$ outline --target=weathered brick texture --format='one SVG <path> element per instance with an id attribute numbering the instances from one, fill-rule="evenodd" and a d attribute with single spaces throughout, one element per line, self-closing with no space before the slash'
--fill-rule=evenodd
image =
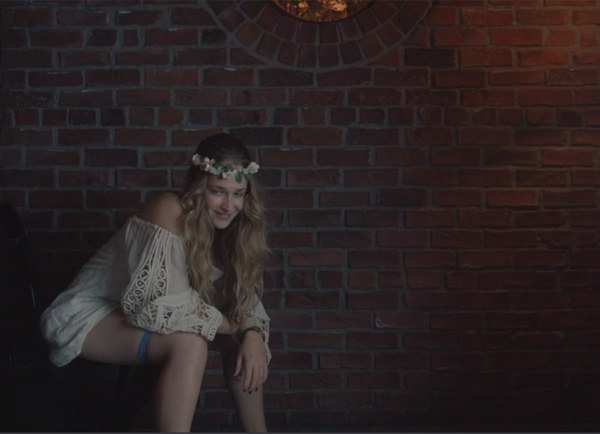
<path id="1" fill-rule="evenodd" d="M 474 429 L 585 428 L 582 423 L 600 423 L 598 393 L 600 373 L 600 197 L 600 0 L 379 0 L 355 19 L 322 26 L 292 19 L 266 1 L 223 2 L 136 0 L 2 1 L 1 196 L 18 207 L 31 234 L 42 303 L 48 303 L 118 226 L 155 192 L 179 188 L 194 145 L 212 132 L 229 131 L 247 141 L 261 166 L 271 225 L 269 237 L 274 254 L 266 273 L 265 302 L 273 320 L 271 375 L 266 388 L 267 417 L 273 427 L 365 427 L 400 430 L 412 427 Z M 215 361 L 210 363 L 198 413 L 203 429 L 234 424 L 234 415 Z"/>

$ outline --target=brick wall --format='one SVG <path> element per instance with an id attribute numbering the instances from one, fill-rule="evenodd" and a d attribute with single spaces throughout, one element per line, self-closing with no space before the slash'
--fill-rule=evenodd
<path id="1" fill-rule="evenodd" d="M 569 430 L 600 421 L 597 393 L 600 377 L 600 249 L 598 241 L 600 167 L 600 0 L 381 0 L 352 20 L 320 26 L 295 21 L 264 1 L 219 2 L 138 0 L 2 1 L 2 199 L 17 205 L 30 231 L 43 301 L 48 302 L 70 279 L 80 266 L 154 191 L 177 189 L 195 144 L 208 134 L 226 130 L 248 141 L 261 165 L 270 211 L 273 261 L 268 270 L 265 302 L 273 319 L 273 358 L 266 399 L 271 426 L 373 426 L 384 428 L 464 426 L 484 428 L 563 424 Z M 215 361 L 211 363 L 201 401 L 201 426 L 231 424 L 234 416 Z"/>

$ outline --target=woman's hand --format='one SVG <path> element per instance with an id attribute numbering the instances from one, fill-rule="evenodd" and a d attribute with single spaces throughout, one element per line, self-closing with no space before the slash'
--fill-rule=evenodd
<path id="1" fill-rule="evenodd" d="M 267 360 L 263 338 L 258 332 L 251 330 L 245 333 L 237 355 L 234 377 L 237 380 L 243 380 L 242 391 L 250 394 L 258 389 L 266 381 L 268 373 Z"/>

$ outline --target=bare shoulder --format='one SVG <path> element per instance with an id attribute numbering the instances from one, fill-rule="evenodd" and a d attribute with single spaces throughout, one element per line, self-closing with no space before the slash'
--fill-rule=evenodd
<path id="1" fill-rule="evenodd" d="M 166 192 L 155 196 L 144 205 L 136 215 L 141 218 L 164 228 L 176 234 L 180 234 L 180 219 L 183 213 L 183 209 L 178 195 L 171 192 Z"/>

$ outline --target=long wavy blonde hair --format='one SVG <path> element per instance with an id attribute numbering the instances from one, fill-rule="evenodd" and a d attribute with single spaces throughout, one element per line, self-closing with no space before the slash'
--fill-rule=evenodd
<path id="1" fill-rule="evenodd" d="M 265 210 L 257 182 L 254 177 L 249 177 L 243 209 L 226 229 L 215 229 L 209 217 L 205 199 L 207 179 L 209 175 L 193 164 L 188 171 L 186 184 L 183 190 L 181 202 L 184 210 L 182 222 L 190 280 L 193 287 L 199 292 L 202 299 L 208 303 L 219 306 L 223 313 L 237 326 L 243 322 L 254 297 L 261 298 L 264 287 L 262 267 L 269 253 L 266 240 L 266 221 Z M 247 166 L 250 162 L 250 155 L 245 145 L 238 139 L 228 134 L 217 134 L 204 139 L 197 147 L 197 153 L 221 163 L 228 161 L 236 165 Z M 223 270 L 223 277 L 213 284 L 210 278 L 215 265 Z"/>

